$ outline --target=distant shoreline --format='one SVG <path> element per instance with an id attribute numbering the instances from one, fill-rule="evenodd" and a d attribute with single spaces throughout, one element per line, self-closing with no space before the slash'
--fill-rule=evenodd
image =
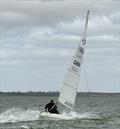
<path id="1" fill-rule="evenodd" d="M 51 91 L 47 92 L 40 92 L 42 91 L 38 92 L 34 92 L 31 91 L 27 92 L 0 92 L 0 96 L 58 96 L 59 94 L 59 92 L 58 91 L 54 92 Z M 84 97 L 91 96 L 91 97 L 94 96 L 119 96 L 120 94 L 120 93 L 106 93 L 92 92 L 78 92 L 77 95 L 78 96 Z"/>

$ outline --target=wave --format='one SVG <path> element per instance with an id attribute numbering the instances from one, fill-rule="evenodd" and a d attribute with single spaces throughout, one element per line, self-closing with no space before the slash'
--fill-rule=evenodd
<path id="1" fill-rule="evenodd" d="M 41 119 L 39 116 L 40 110 L 34 109 L 35 110 L 31 109 L 25 110 L 18 108 L 13 108 L 11 109 L 10 109 L 0 114 L 0 123 L 3 123 L 10 122 L 14 123 L 18 121 L 33 121 Z M 99 117 L 93 114 L 89 113 L 85 112 L 87 113 L 78 113 L 74 111 L 72 111 L 69 113 L 63 112 L 61 113 L 64 119 L 65 118 L 68 116 L 70 116 L 70 119 L 88 119 L 97 118 Z"/>
<path id="2" fill-rule="evenodd" d="M 39 110 L 35 110 L 27 109 L 29 110 L 24 110 L 17 108 L 18 109 L 15 108 L 11 108 L 13 109 L 9 109 L 9 110 L 4 112 L 0 114 L 0 123 L 12 122 L 13 123 L 19 121 L 31 121 L 38 120 L 39 116 Z"/>

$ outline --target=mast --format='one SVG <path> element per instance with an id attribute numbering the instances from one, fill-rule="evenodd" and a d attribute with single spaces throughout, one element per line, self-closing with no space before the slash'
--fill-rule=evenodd
<path id="1" fill-rule="evenodd" d="M 75 100 L 78 89 L 80 76 L 80 70 L 82 62 L 82 61 L 84 54 L 85 47 L 86 41 L 86 37 L 87 29 L 89 14 L 89 10 L 88 10 L 86 18 L 86 21 L 85 25 L 84 30 L 81 37 L 80 44 L 78 46 L 77 50 L 76 50 L 72 60 L 71 65 L 67 72 L 67 74 L 64 81 L 63 82 L 60 92 L 60 94 L 58 100 L 59 102 L 68 108 L 72 110 L 73 110 Z"/>

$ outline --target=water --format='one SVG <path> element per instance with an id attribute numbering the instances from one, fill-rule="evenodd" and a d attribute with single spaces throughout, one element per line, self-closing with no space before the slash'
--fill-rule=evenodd
<path id="1" fill-rule="evenodd" d="M 59 120 L 47 118 L 39 118 L 39 110 L 43 108 L 45 104 L 49 102 L 50 99 L 57 100 L 57 97 L 48 97 L 22 96 L 6 96 L 2 97 L 1 95 L 0 100 L 1 101 L 0 108 L 0 129 L 119 129 L 120 127 L 120 110 L 119 108 L 120 104 L 119 99 L 120 101 L 120 96 L 116 96 L 100 97 L 101 96 L 93 97 L 77 97 L 76 101 L 75 106 L 74 112 L 71 112 L 73 119 L 69 120 Z M 59 109 L 64 112 L 64 115 L 66 115 L 64 109 Z"/>

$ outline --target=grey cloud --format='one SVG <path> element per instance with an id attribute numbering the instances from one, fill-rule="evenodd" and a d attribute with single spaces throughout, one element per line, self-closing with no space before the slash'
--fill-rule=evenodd
<path id="1" fill-rule="evenodd" d="M 83 66 L 85 65 L 88 72 L 88 78 L 95 81 L 90 81 L 91 89 L 93 91 L 109 91 L 109 86 L 110 86 L 117 91 L 118 89 L 114 87 L 114 82 L 118 82 L 119 62 L 119 31 L 118 32 L 120 14 L 117 10 L 119 9 L 117 2 L 112 0 L 106 2 L 105 0 L 101 1 L 92 1 L 90 0 L 82 2 L 74 1 L 69 1 L 63 0 L 62 2 L 56 1 L 28 1 L 9 1 L 5 0 L 4 3 L 2 0 L 2 16 L 1 23 L 2 21 L 1 42 L 1 54 L 2 80 L 3 90 L 24 90 L 22 91 L 31 90 L 37 90 L 57 89 L 64 77 L 66 70 L 65 70 L 69 64 L 75 48 L 76 48 L 80 40 L 80 36 L 83 30 L 84 25 L 85 21 L 85 17 L 87 9 L 91 10 L 88 28 L 88 34 L 87 39 L 85 60 Z M 101 85 L 107 89 L 99 88 Z M 106 77 L 110 78 L 110 83 L 106 78 Z M 98 76 L 96 76 L 96 72 L 99 72 Z M 85 91 L 85 89 L 81 87 L 81 90 Z M 56 73 L 59 75 L 56 78 Z M 113 76 L 117 77 L 112 79 Z M 11 84 L 10 88 L 7 87 Z M 46 81 L 43 79 L 46 78 Z M 80 82 L 83 83 L 83 80 Z"/>
<path id="2" fill-rule="evenodd" d="M 116 11 L 117 3 L 112 1 L 107 2 L 103 1 L 102 2 L 98 1 L 91 2 L 91 0 L 90 0 L 86 2 L 72 1 L 60 1 L 62 2 L 54 1 L 50 2 L 36 1 L 28 1 L 30 2 L 24 1 L 10 1 L 2 2 L 2 6 L 3 6 L 2 10 L 3 14 L 2 13 L 3 25 L 6 27 L 11 27 L 15 26 L 17 27 L 21 26 L 36 25 L 48 25 L 52 24 L 53 25 L 62 21 L 71 21 L 75 19 L 76 18 L 80 18 L 85 19 L 85 17 L 84 17 L 87 10 L 90 9 L 92 13 L 92 15 L 96 17 L 97 15 L 102 16 L 103 14 L 107 16 L 111 14 L 109 13 L 113 13 Z M 102 9 L 101 11 L 101 7 L 102 5 Z"/>

